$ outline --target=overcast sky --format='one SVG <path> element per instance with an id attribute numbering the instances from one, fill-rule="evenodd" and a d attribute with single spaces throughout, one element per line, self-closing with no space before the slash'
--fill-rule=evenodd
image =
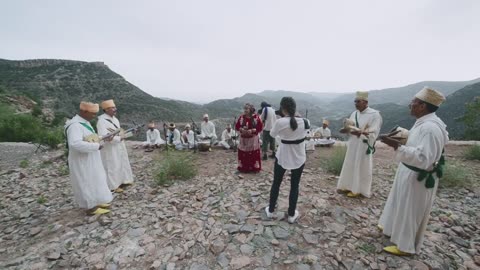
<path id="1" fill-rule="evenodd" d="M 65 1 L 14 0 L 0 2 L 0 58 L 13 59 L 53 58 L 103 62 L 130 82 L 154 96 L 201 102 L 221 98 L 230 98 L 264 90 L 280 90 L 328 92 L 347 92 L 395 87 L 426 80 L 439 80 L 452 81 L 469 80 L 480 77 L 480 0 L 474 0 L 333 0 L 290 1 L 274 0 L 229 0 L 101 1 Z"/>

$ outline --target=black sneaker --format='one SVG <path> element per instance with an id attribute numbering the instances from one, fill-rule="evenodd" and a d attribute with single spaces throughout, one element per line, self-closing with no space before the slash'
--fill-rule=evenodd
<path id="1" fill-rule="evenodd" d="M 267 160 L 268 158 L 266 154 L 264 154 L 262 158 L 262 160 Z"/>

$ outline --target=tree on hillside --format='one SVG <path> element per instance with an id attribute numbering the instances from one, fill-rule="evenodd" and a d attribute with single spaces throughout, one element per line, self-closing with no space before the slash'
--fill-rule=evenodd
<path id="1" fill-rule="evenodd" d="M 480 140 L 480 97 L 477 96 L 472 102 L 466 104 L 466 111 L 463 120 L 465 124 L 466 128 L 465 133 L 465 138 L 471 140 Z"/>

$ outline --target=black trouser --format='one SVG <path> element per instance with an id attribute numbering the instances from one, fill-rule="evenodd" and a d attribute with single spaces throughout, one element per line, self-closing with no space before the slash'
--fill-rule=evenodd
<path id="1" fill-rule="evenodd" d="M 296 169 L 291 170 L 291 185 L 289 198 L 289 202 L 288 215 L 290 216 L 294 216 L 298 199 L 299 187 L 300 180 L 305 164 L 302 164 L 302 166 Z M 274 180 L 271 189 L 270 194 L 269 211 L 274 212 L 279 193 L 280 186 L 282 182 L 284 174 L 285 174 L 286 170 L 278 164 L 278 159 L 275 159 L 274 172 Z"/>
<path id="2" fill-rule="evenodd" d="M 275 137 L 274 139 L 271 135 L 270 137 L 270 131 L 263 130 L 262 137 L 262 151 L 265 156 L 267 154 L 268 146 L 269 144 L 270 146 L 270 150 L 273 152 L 275 152 Z"/>

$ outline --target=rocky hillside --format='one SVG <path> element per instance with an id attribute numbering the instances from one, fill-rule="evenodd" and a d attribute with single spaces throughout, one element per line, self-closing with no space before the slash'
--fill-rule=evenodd
<path id="1" fill-rule="evenodd" d="M 197 117 L 203 113 L 201 106 L 186 102 L 178 101 L 168 101 L 153 97 L 127 81 L 123 77 L 109 69 L 103 62 L 87 62 L 64 60 L 36 60 L 12 61 L 0 59 L 0 91 L 13 95 L 24 95 L 47 104 L 56 111 L 71 116 L 77 112 L 79 101 L 86 100 L 97 102 L 114 98 L 123 122 L 135 121 L 140 122 L 155 120 L 181 121 L 193 116 Z"/>

